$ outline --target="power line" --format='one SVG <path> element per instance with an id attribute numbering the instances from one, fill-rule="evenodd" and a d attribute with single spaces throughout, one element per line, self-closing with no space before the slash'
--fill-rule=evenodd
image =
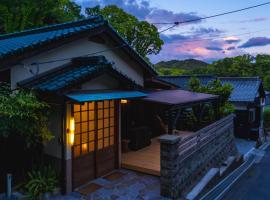
<path id="1" fill-rule="evenodd" d="M 153 23 L 151 24 L 162 25 L 168 25 L 172 24 L 174 25 L 161 31 L 158 33 L 162 33 L 177 26 L 181 24 L 189 23 L 199 21 L 206 19 L 214 18 L 217 17 L 222 16 L 239 12 L 255 8 L 265 6 L 270 4 L 270 2 L 266 2 L 261 4 L 260 4 L 244 8 L 235 10 L 222 13 L 209 16 L 205 17 L 202 17 L 194 19 L 182 21 L 170 22 L 161 22 Z"/>

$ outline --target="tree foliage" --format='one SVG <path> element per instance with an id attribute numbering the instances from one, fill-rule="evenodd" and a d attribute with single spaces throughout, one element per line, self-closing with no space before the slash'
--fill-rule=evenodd
<path id="1" fill-rule="evenodd" d="M 199 69 L 199 71 L 196 69 L 191 72 L 191 74 L 209 74 L 219 76 L 224 76 L 243 77 L 247 77 L 258 76 L 262 79 L 264 87 L 266 90 L 270 90 L 270 55 L 260 54 L 258 54 L 258 55 L 254 57 L 250 55 L 244 55 L 231 58 L 225 58 L 221 60 L 219 60 L 213 63 L 202 69 Z"/>
<path id="2" fill-rule="evenodd" d="M 74 2 L 70 0 L 11 0 L 13 1 L 7 0 L 1 0 L 0 7 L 0 33 L 8 33 L 42 26 L 47 25 L 69 21 L 75 20 L 82 17 L 80 13 L 81 7 Z"/>
<path id="3" fill-rule="evenodd" d="M 270 107 L 267 107 L 264 111 L 263 115 L 264 119 L 265 127 L 267 130 L 268 131 L 270 131 Z"/>
<path id="4" fill-rule="evenodd" d="M 101 14 L 123 38 L 125 38 L 129 45 L 131 45 L 141 56 L 145 57 L 152 54 L 157 54 L 160 52 L 163 42 L 160 38 L 159 32 L 155 26 L 145 21 L 140 21 L 134 16 L 125 12 L 124 10 L 114 5 L 110 5 L 101 9 L 99 6 L 92 8 L 86 8 L 86 13 L 88 16 Z"/>
<path id="5" fill-rule="evenodd" d="M 232 91 L 233 91 L 233 87 L 229 84 L 226 84 L 222 85 L 220 80 L 218 79 L 214 80 L 210 82 L 206 85 L 202 85 L 200 82 L 200 80 L 195 77 L 192 77 L 189 82 L 189 87 L 191 91 L 197 92 L 210 94 L 219 95 L 219 99 L 220 107 L 219 111 L 221 116 L 225 116 L 229 114 L 234 112 L 234 106 L 230 103 L 228 101 Z"/>
<path id="6" fill-rule="evenodd" d="M 48 111 L 49 106 L 45 103 L 38 100 L 34 93 L 20 89 L 13 91 L 11 90 L 9 85 L 1 85 L 0 88 L 0 137 L 8 137 L 13 134 L 18 134 L 25 139 L 25 143 L 28 147 L 37 145 L 48 141 L 52 139 L 53 137 L 52 133 L 48 129 Z"/>

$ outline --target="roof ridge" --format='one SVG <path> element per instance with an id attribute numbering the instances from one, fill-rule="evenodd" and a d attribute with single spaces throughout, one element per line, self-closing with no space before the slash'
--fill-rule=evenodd
<path id="1" fill-rule="evenodd" d="M 193 75 L 169 75 L 157 76 L 160 78 L 174 78 L 189 77 L 197 77 L 195 76 L 200 77 L 198 76 L 205 77 L 211 77 L 216 78 L 216 76 L 212 75 L 207 75 L 199 74 L 195 74 Z"/>
<path id="2" fill-rule="evenodd" d="M 253 80 L 261 80 L 259 76 L 255 76 L 253 77 L 217 77 L 220 79 L 238 79 Z"/>
<path id="3" fill-rule="evenodd" d="M 60 29 L 67 28 L 84 25 L 88 24 L 90 22 L 102 22 L 107 23 L 101 15 L 94 15 L 85 19 L 81 19 L 67 22 L 49 25 L 48 25 L 41 27 L 30 29 L 25 30 L 17 32 L 10 33 L 6 34 L 0 35 L 0 40 L 5 39 L 16 37 L 23 36 L 30 34 L 33 34 L 46 32 L 54 30 L 58 30 Z"/>

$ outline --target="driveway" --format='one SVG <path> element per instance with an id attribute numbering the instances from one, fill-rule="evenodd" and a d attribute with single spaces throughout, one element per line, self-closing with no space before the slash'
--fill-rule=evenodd
<path id="1" fill-rule="evenodd" d="M 270 199 L 270 169 L 269 171 L 270 163 L 270 148 L 268 148 L 264 156 L 260 162 L 256 164 L 239 179 L 234 185 L 231 190 L 227 192 L 226 196 L 222 199 L 225 200 L 266 200 Z"/>

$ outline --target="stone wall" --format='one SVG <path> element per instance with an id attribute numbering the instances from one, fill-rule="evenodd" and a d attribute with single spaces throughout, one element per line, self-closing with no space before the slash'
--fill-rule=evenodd
<path id="1" fill-rule="evenodd" d="M 182 140 L 180 136 L 174 135 L 165 135 L 160 138 L 161 146 L 160 144 L 161 152 L 161 195 L 171 198 L 178 198 L 184 190 L 191 186 L 192 183 L 200 178 L 212 167 L 220 167 L 227 158 L 229 156 L 238 154 L 234 141 L 233 122 L 234 115 L 230 115 L 200 130 L 193 136 Z"/>

